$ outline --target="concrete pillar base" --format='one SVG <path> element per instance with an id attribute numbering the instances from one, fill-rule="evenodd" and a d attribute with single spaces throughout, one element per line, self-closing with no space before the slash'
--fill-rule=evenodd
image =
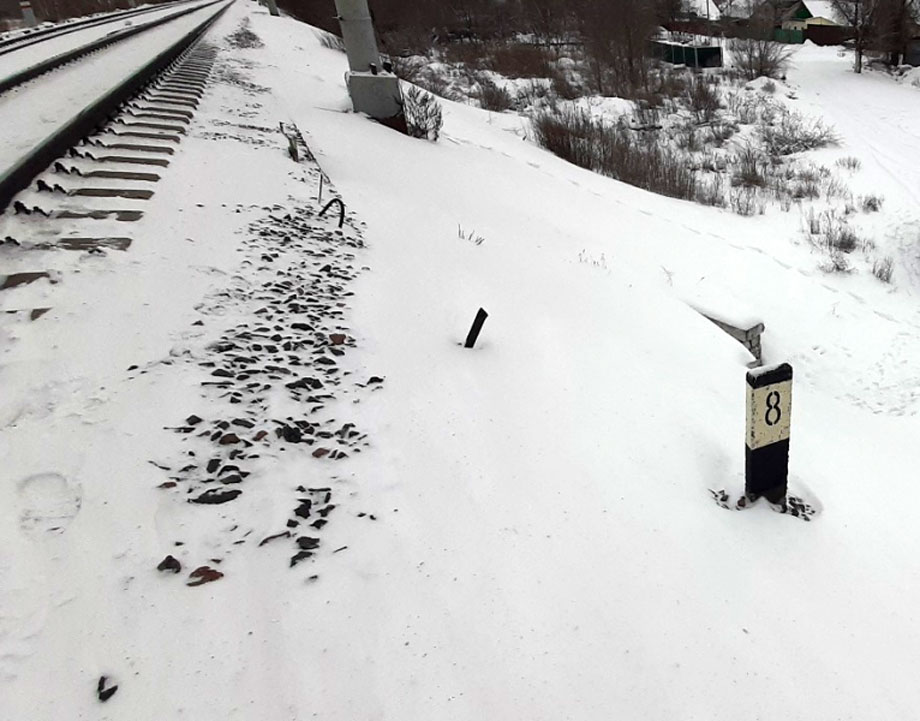
<path id="1" fill-rule="evenodd" d="M 405 129 L 405 124 L 401 91 L 398 78 L 394 75 L 387 73 L 380 74 L 349 72 L 345 77 L 355 112 L 365 113 L 375 119 L 391 127 Z"/>

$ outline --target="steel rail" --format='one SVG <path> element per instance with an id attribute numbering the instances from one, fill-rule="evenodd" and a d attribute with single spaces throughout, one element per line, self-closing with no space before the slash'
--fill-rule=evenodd
<path id="1" fill-rule="evenodd" d="M 216 12 L 112 89 L 86 107 L 67 123 L 59 128 L 12 167 L 0 174 L 0 213 L 7 208 L 16 194 L 30 185 L 33 179 L 41 173 L 70 148 L 95 131 L 117 111 L 119 107 L 152 81 L 207 31 L 235 0 L 231 0 Z"/>
<path id="2" fill-rule="evenodd" d="M 116 34 L 112 34 L 100 39 L 53 57 L 0 80 L 0 94 L 92 52 L 111 46 L 166 23 L 223 1 L 224 0 L 212 0 L 212 2 L 185 9 L 165 17 L 140 25 L 132 27 Z"/>
<path id="3" fill-rule="evenodd" d="M 95 17 L 45 28 L 40 28 L 29 33 L 10 38 L 0 39 L 0 56 L 51 39 L 96 26 L 117 22 L 138 15 L 165 9 L 172 5 L 192 0 L 171 0 L 155 6 L 131 9 L 113 13 L 100 17 Z"/>

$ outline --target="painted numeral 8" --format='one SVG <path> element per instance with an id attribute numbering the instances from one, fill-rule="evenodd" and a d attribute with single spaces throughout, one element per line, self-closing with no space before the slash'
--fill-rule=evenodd
<path id="1" fill-rule="evenodd" d="M 782 414 L 779 404 L 780 400 L 780 393 L 774 390 L 769 393 L 766 400 L 767 408 L 764 419 L 768 426 L 774 426 L 780 421 Z"/>

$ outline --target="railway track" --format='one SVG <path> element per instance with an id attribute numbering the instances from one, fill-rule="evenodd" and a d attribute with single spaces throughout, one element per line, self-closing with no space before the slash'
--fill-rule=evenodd
<path id="1" fill-rule="evenodd" d="M 18 33 L 11 37 L 0 38 L 0 55 L 16 51 L 48 40 L 91 28 L 103 25 L 126 21 L 138 16 L 161 11 L 170 7 L 181 5 L 186 0 L 172 0 L 160 5 L 114 12 L 108 14 L 61 24 L 50 27 L 40 27 L 24 33 Z"/>
<path id="2" fill-rule="evenodd" d="M 143 216 L 143 205 L 154 193 L 155 184 L 170 165 L 204 92 L 214 59 L 214 50 L 199 40 L 231 3 L 225 1 L 200 7 L 92 56 L 121 71 L 100 74 L 97 62 L 78 61 L 0 97 L 0 125 L 5 117 L 20 118 L 10 144 L 0 151 L 0 292 L 54 275 L 42 269 L 13 273 L 3 271 L 4 253 L 34 250 L 126 250 L 132 242 L 126 234 L 95 231 L 93 226 L 111 228 L 103 219 L 127 224 Z M 38 117 L 49 117 L 48 107 L 41 108 L 63 86 L 74 88 L 78 77 L 85 86 L 77 94 L 79 102 L 58 99 L 57 107 L 68 106 L 67 113 L 52 112 L 53 122 L 33 125 L 23 115 L 31 107 Z M 35 321 L 47 308 L 10 308 L 0 302 L 6 314 L 15 313 Z"/>
<path id="3" fill-rule="evenodd" d="M 186 7 L 179 10 L 169 7 L 170 12 L 157 11 L 158 17 L 142 24 L 114 30 L 100 36 L 100 29 L 94 29 L 94 36 L 88 39 L 75 41 L 70 40 L 61 45 L 56 36 L 49 40 L 39 39 L 33 44 L 23 49 L 15 48 L 0 53 L 0 94 L 9 91 L 42 75 L 102 49 L 127 40 L 161 25 L 171 22 L 210 4 L 215 4 L 220 0 L 213 0 L 209 3 L 183 3 Z"/>

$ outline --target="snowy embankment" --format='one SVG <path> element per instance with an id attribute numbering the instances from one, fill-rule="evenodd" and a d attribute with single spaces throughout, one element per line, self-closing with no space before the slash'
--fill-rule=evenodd
<path id="1" fill-rule="evenodd" d="M 227 36 L 247 14 L 266 47 L 221 52 L 227 72 L 209 102 L 209 133 L 199 127 L 183 150 L 126 260 L 88 258 L 65 283 L 69 311 L 13 331 L 0 382 L 15 385 L 14 402 L 0 399 L 0 718 L 97 717 L 94 682 L 103 673 L 121 682 L 101 717 L 225 719 L 718 719 L 911 718 L 920 704 L 911 664 L 919 642 L 912 503 L 920 451 L 914 441 L 920 382 L 909 361 L 920 351 L 920 313 L 906 284 L 892 290 L 869 276 L 823 276 L 792 218 L 749 218 L 664 198 L 573 168 L 522 139 L 523 120 L 445 102 L 445 132 L 437 145 L 403 137 L 347 111 L 344 55 L 320 47 L 310 27 L 237 3 L 214 29 Z M 219 294 L 254 277 L 235 255 L 239 230 L 276 202 L 306 203 L 316 189 L 295 177 L 281 147 L 231 141 L 281 121 L 295 121 L 352 213 L 367 224 L 347 320 L 356 341 L 354 375 L 385 377 L 381 391 L 335 406 L 335 415 L 367 431 L 371 447 L 334 465 L 333 487 L 342 500 L 323 534 L 324 553 L 290 570 L 287 546 L 226 545 L 240 525 L 257 539 L 279 530 L 294 486 L 329 477 L 328 460 L 268 452 L 236 502 L 204 510 L 154 487 L 164 479 L 146 460 L 175 457 L 187 447 L 164 427 L 213 404 L 199 399 L 197 368 L 180 361 L 222 328 L 247 320 Z M 733 513 L 715 505 L 706 489 L 742 486 L 745 351 L 687 304 L 758 314 L 766 325 L 765 360 L 795 366 L 790 486 L 822 507 L 811 524 L 758 507 Z M 65 533 L 46 537 L 22 526 L 24 478 L 57 472 L 82 494 Z M 219 553 L 224 578 L 197 589 L 158 575 L 154 568 L 167 552 L 202 560 Z M 479 306 L 491 313 L 475 351 L 459 347 Z M 170 356 L 176 360 L 129 382 L 123 368 Z M 190 328 L 207 293 L 204 338 Z M 27 290 L 36 304 L 56 289 Z M 237 108 L 232 134 L 222 119 Z"/>
<path id="2" fill-rule="evenodd" d="M 917 108 L 920 101 L 920 82 L 912 84 L 920 75 L 916 69 L 905 74 L 900 83 L 885 73 L 868 68 L 859 76 L 852 72 L 852 53 L 806 43 L 794 56 L 789 78 L 800 91 L 802 107 L 822 117 L 837 130 L 843 142 L 839 153 L 820 151 L 815 154 L 819 160 L 846 153 L 860 159 L 862 168 L 846 181 L 855 194 L 876 193 L 884 202 L 883 213 L 859 219 L 865 235 L 896 258 L 896 273 L 905 272 L 906 286 L 920 287 L 920 261 L 917 250 L 920 239 L 920 126 L 917 120 Z"/>

